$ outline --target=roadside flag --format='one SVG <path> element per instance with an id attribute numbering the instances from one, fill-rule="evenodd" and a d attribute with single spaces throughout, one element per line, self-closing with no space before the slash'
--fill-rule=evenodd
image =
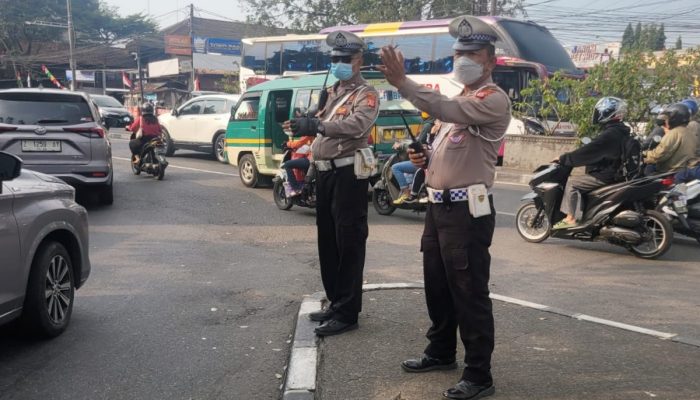
<path id="1" fill-rule="evenodd" d="M 66 89 L 60 82 L 50 71 L 46 66 L 47 65 L 42 65 L 41 67 L 42 71 L 50 80 L 55 86 L 61 89 Z"/>
<path id="2" fill-rule="evenodd" d="M 132 82 L 124 71 L 122 71 L 122 82 L 124 86 L 130 88 L 128 89 L 133 89 L 133 84 Z"/>
<path id="3" fill-rule="evenodd" d="M 27 87 L 29 88 L 33 87 L 31 85 L 31 73 L 29 70 L 27 73 Z"/>
<path id="4" fill-rule="evenodd" d="M 20 88 L 24 87 L 23 86 L 22 78 L 20 73 L 18 70 L 16 73 L 17 86 Z"/>
<path id="5" fill-rule="evenodd" d="M 195 77 L 194 86 L 194 90 L 197 91 L 201 90 L 200 87 L 200 79 L 198 75 Z"/>

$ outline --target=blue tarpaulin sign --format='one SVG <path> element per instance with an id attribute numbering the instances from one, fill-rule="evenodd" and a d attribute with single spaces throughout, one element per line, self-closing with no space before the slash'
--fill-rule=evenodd
<path id="1" fill-rule="evenodd" d="M 239 40 L 216 38 L 208 38 L 206 42 L 206 53 L 216 53 L 228 55 L 241 55 L 241 41 Z"/>

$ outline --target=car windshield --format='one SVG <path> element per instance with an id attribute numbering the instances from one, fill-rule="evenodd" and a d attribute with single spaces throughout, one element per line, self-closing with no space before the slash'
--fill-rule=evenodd
<path id="1" fill-rule="evenodd" d="M 0 123 L 18 125 L 71 125 L 94 121 L 89 105 L 82 96 L 57 94 L 58 93 L 18 93 L 6 92 L 0 94 Z"/>
<path id="2" fill-rule="evenodd" d="M 123 108 L 123 105 L 118 101 L 114 98 L 110 96 L 92 96 L 93 101 L 100 107 L 106 107 Z"/>

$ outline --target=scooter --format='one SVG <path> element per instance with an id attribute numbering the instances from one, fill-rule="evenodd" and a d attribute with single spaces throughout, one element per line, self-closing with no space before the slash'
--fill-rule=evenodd
<path id="1" fill-rule="evenodd" d="M 672 185 L 671 173 L 638 178 L 629 181 L 602 187 L 587 194 L 582 218 L 579 225 L 563 229 L 552 230 L 552 223 L 565 217 L 559 210 L 565 186 L 572 169 L 555 164 L 539 166 L 529 184 L 533 191 L 523 197 L 524 204 L 518 210 L 516 216 L 516 228 L 521 237 L 528 242 L 539 243 L 550 237 L 586 241 L 605 241 L 614 245 L 622 246 L 636 256 L 647 259 L 654 259 L 664 254 L 671 247 L 673 236 L 673 229 L 667 217 L 656 209 L 656 201 L 660 192 Z"/>
<path id="2" fill-rule="evenodd" d="M 157 180 L 161 180 L 164 178 L 165 170 L 168 165 L 165 155 L 165 147 L 161 135 L 152 139 L 143 146 L 138 163 L 133 162 L 136 156 L 132 155 L 131 160 L 131 168 L 134 175 L 138 175 L 142 172 L 153 175 Z M 134 135 L 132 132 L 131 138 L 133 141 Z"/>
<path id="3" fill-rule="evenodd" d="M 403 203 L 400 205 L 394 205 L 393 201 L 401 196 L 401 191 L 392 171 L 392 165 L 408 159 L 405 152 L 398 152 L 391 155 L 384 163 L 378 181 L 374 184 L 372 194 L 372 203 L 376 211 L 381 215 L 390 215 L 397 209 L 410 210 L 420 212 L 427 210 L 427 193 L 424 184 L 422 185 L 418 195 L 418 201 L 411 203 Z"/>
<path id="4" fill-rule="evenodd" d="M 277 175 L 273 179 L 273 198 L 277 207 L 282 210 L 289 210 L 295 205 L 308 208 L 315 208 L 316 204 L 316 180 L 315 182 L 316 170 L 312 162 L 309 169 L 304 175 L 303 180 L 304 182 L 301 194 L 292 197 L 288 197 L 286 192 L 284 183 L 288 182 L 287 170 L 284 167 L 284 163 L 290 160 L 293 152 L 290 148 L 284 148 L 283 162 Z"/>
<path id="5" fill-rule="evenodd" d="M 662 212 L 668 219 L 671 223 L 675 232 L 694 238 L 700 243 L 700 180 L 696 179 L 686 183 L 680 183 L 674 186 L 671 190 L 664 192 L 657 206 L 657 211 Z"/>

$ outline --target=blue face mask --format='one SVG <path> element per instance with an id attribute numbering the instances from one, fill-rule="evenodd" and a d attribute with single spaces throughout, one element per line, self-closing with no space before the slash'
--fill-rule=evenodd
<path id="1" fill-rule="evenodd" d="M 337 79 L 342 80 L 349 80 L 353 75 L 353 71 L 352 64 L 348 63 L 331 63 L 331 72 Z"/>

